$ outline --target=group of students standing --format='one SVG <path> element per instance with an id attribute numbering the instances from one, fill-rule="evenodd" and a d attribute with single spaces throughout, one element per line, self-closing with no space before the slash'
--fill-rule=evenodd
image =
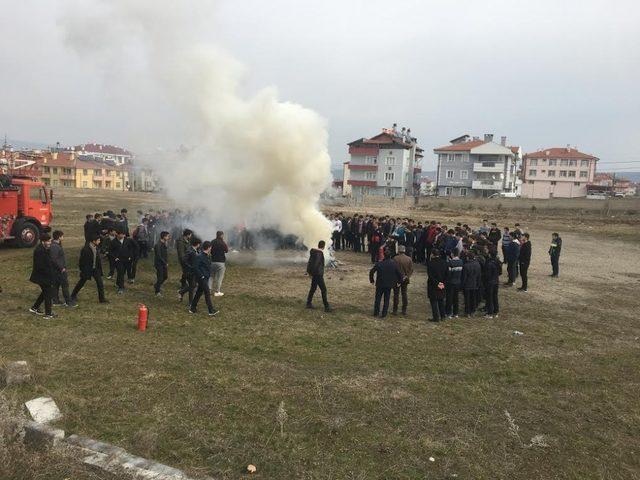
<path id="1" fill-rule="evenodd" d="M 148 258 L 148 250 L 153 251 L 153 263 L 156 274 L 154 293 L 160 298 L 162 286 L 169 279 L 169 248 L 173 243 L 172 235 L 168 230 L 156 229 L 157 225 L 169 225 L 168 217 L 159 222 L 160 217 L 150 214 L 143 214 L 137 226 L 130 233 L 126 209 L 116 216 L 111 211 L 87 216 L 84 226 L 85 245 L 81 249 L 78 262 L 79 280 L 70 293 L 67 263 L 63 245 L 64 233 L 57 229 L 51 236 L 47 232 L 42 234 L 33 254 L 33 265 L 30 281 L 37 284 L 42 290 L 29 311 L 48 319 L 56 317 L 51 308 L 57 306 L 73 308 L 78 306 L 78 295 L 88 281 L 95 280 L 99 303 L 107 303 L 103 279 L 104 273 L 109 281 L 115 277 L 115 284 L 118 294 L 125 294 L 125 277 L 130 285 L 135 282 L 139 259 Z M 195 238 L 191 230 L 184 228 L 175 244 L 182 273 L 178 298 L 181 302 L 188 293 L 190 313 L 196 313 L 198 302 L 204 295 L 210 316 L 218 314 L 211 300 L 211 292 L 216 298 L 224 295 L 221 289 L 226 267 L 226 254 L 229 250 L 224 240 L 224 232 L 218 231 L 214 240 L 202 242 Z M 103 270 L 103 258 L 108 263 L 108 271 Z M 44 312 L 40 308 L 44 303 Z"/>
<path id="2" fill-rule="evenodd" d="M 460 314 L 460 296 L 464 303 L 464 315 L 471 316 L 481 313 L 488 318 L 496 318 L 500 310 L 499 293 L 500 279 L 505 264 L 508 277 L 504 287 L 513 287 L 519 275 L 522 283 L 518 290 L 526 293 L 528 289 L 528 273 L 532 252 L 530 236 L 518 223 L 512 231 L 508 226 L 500 230 L 495 222 L 489 225 L 486 218 L 475 231 L 462 222 L 451 228 L 436 221 L 422 223 L 406 218 L 376 217 L 372 215 L 351 215 L 334 214 L 329 217 L 333 227 L 333 250 L 350 249 L 357 253 L 368 252 L 374 265 L 370 272 L 370 281 L 376 285 L 373 314 L 385 317 L 389 311 L 390 296 L 393 291 L 393 314 L 397 313 L 400 295 L 402 298 L 402 313 L 407 314 L 407 289 L 413 269 L 413 262 L 427 265 L 427 294 L 432 310 L 431 321 L 438 322 L 448 318 L 457 318 Z M 308 272 L 313 278 L 306 305 L 312 308 L 312 299 L 317 287 L 321 289 L 326 308 L 326 288 L 317 267 L 320 253 L 325 247 L 311 250 Z M 559 275 L 559 260 L 562 243 L 559 234 L 553 233 L 549 254 L 554 278 Z M 498 255 L 499 247 L 502 249 L 502 261 Z"/>

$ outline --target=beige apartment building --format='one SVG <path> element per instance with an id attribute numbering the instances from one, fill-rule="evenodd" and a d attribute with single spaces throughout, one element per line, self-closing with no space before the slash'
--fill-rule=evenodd
<path id="1" fill-rule="evenodd" d="M 556 147 L 525 154 L 523 159 L 522 174 L 522 197 L 542 199 L 549 198 L 568 198 L 585 197 L 587 193 L 587 185 L 593 182 L 596 170 L 597 157 L 582 152 L 568 146 L 564 148 Z"/>

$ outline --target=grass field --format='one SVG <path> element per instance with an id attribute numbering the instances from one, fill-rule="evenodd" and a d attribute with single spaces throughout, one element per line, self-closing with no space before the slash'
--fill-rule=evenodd
<path id="1" fill-rule="evenodd" d="M 410 285 L 410 315 L 382 321 L 371 317 L 373 291 L 367 279 L 369 264 L 365 255 L 338 253 L 344 267 L 327 275 L 329 297 L 337 312 L 329 315 L 303 309 L 308 282 L 303 265 L 287 264 L 268 267 L 232 265 L 227 268 L 220 317 L 192 316 L 173 297 L 179 277 L 174 255 L 163 300 L 152 296 L 152 263 L 142 263 L 136 284 L 123 296 L 116 296 L 112 282 L 106 280 L 109 305 L 98 305 L 94 285 L 88 284 L 81 293 L 78 310 L 57 310 L 59 317 L 50 323 L 26 313 L 39 289 L 29 282 L 31 251 L 0 248 L 1 321 L 0 326 L 0 360 L 30 360 L 36 372 L 35 384 L 3 391 L 13 405 L 42 394 L 53 396 L 66 416 L 60 425 L 68 432 L 92 436 L 197 475 L 242 479 L 247 463 L 257 465 L 257 478 L 284 479 L 640 479 L 640 326 L 639 322 L 640 250 L 636 240 L 639 224 L 625 217 L 625 222 L 568 211 L 555 216 L 480 209 L 411 210 L 414 219 L 478 222 L 484 215 L 511 223 L 521 220 L 532 235 L 533 251 L 529 294 L 502 289 L 500 319 L 459 319 L 435 325 L 427 323 L 426 272 L 419 266 Z M 66 231 L 66 249 L 74 284 L 84 213 L 126 206 L 132 211 L 166 203 L 159 197 L 139 194 L 104 195 L 62 190 L 56 198 L 55 227 Z M 71 471 L 64 460 L 46 457 L 39 464 L 18 459 L 0 466 L 6 478 L 87 478 L 91 473 Z M 559 230 L 564 239 L 560 279 L 550 279 L 547 251 L 550 233 Z M 142 335 L 134 327 L 139 302 L 150 306 L 150 329 Z M 282 401 L 288 417 L 281 426 L 276 416 Z M 29 466 L 18 476 L 16 464 Z"/>

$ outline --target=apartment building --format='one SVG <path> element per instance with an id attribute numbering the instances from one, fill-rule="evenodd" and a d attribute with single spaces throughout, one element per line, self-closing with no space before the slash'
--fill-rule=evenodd
<path id="1" fill-rule="evenodd" d="M 485 134 L 484 139 L 463 135 L 450 141 L 449 145 L 434 149 L 437 159 L 436 191 L 439 196 L 474 197 L 488 197 L 500 192 L 516 192 L 516 167 L 521 158 L 521 148 L 517 146 L 508 146 L 506 137 L 502 136 L 499 144 L 493 141 L 493 134 Z"/>
<path id="2" fill-rule="evenodd" d="M 417 195 L 419 190 L 418 179 L 423 151 L 417 144 L 417 138 L 413 137 L 409 129 L 398 130 L 395 124 L 392 128 L 383 128 L 381 133 L 371 138 L 361 138 L 348 144 L 350 160 L 344 164 L 343 193 L 349 192 L 353 196 L 360 197 L 364 195 L 377 195 L 396 198 Z"/>
<path id="3" fill-rule="evenodd" d="M 126 165 L 116 165 L 89 160 L 78 160 L 76 166 L 76 188 L 116 190 L 121 191 L 130 190 L 130 167 Z"/>
<path id="4" fill-rule="evenodd" d="M 133 153 L 123 148 L 117 146 L 89 143 L 82 145 L 77 145 L 72 149 L 81 157 L 88 157 L 98 161 L 109 163 L 112 163 L 119 166 L 132 163 L 134 159 Z"/>
<path id="5" fill-rule="evenodd" d="M 36 162 L 40 169 L 40 177 L 42 182 L 46 185 L 53 187 L 75 187 L 76 183 L 76 156 L 74 152 L 63 152 L 54 151 L 50 152 L 43 152 L 40 157 Z"/>
<path id="6" fill-rule="evenodd" d="M 587 186 L 594 181 L 598 158 L 592 155 L 581 152 L 567 145 L 566 147 L 555 147 L 525 154 L 522 169 L 522 197 L 542 199 L 551 198 L 566 198 L 585 197 L 587 193 Z"/>

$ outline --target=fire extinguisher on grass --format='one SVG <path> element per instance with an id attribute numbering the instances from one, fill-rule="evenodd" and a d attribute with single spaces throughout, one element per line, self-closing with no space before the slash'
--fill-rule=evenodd
<path id="1" fill-rule="evenodd" d="M 143 304 L 139 304 L 138 317 L 138 331 L 145 331 L 147 326 L 148 316 L 148 311 L 147 307 Z"/>

